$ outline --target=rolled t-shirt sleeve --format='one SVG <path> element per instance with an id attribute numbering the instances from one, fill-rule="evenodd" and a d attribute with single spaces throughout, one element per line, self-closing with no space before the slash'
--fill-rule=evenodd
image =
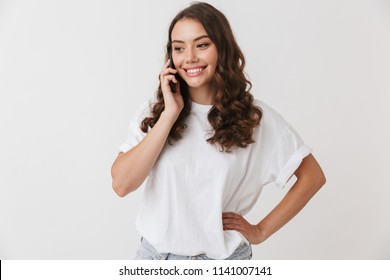
<path id="1" fill-rule="evenodd" d="M 130 150 L 140 142 L 146 135 L 146 133 L 141 130 L 140 125 L 142 121 L 145 117 L 149 116 L 151 103 L 148 101 L 143 104 L 136 112 L 130 122 L 129 127 L 127 139 L 123 144 L 119 146 L 119 151 L 125 153 Z"/>
<path id="2" fill-rule="evenodd" d="M 295 172 L 300 165 L 303 159 L 311 153 L 312 149 L 304 143 L 302 139 L 292 126 L 286 123 L 285 132 L 279 141 L 270 157 L 266 171 L 265 178 L 265 183 L 267 184 L 273 182 L 278 188 L 283 188 Z"/>

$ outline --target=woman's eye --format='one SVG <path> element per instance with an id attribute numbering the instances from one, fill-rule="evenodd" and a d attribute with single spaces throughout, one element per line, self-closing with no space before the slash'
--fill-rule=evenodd
<path id="1" fill-rule="evenodd" d="M 177 52 L 179 52 L 183 50 L 183 48 L 181 47 L 174 47 L 174 51 Z"/>
<path id="2" fill-rule="evenodd" d="M 200 48 L 205 48 L 209 46 L 209 43 L 200 43 L 202 44 L 198 44 L 197 47 Z"/>

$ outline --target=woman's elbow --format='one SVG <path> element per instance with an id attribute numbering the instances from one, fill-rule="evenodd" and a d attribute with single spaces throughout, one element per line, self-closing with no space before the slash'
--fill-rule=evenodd
<path id="1" fill-rule="evenodd" d="M 124 197 L 138 188 L 136 186 L 126 185 L 120 183 L 113 179 L 112 183 L 112 187 L 116 194 L 120 197 Z"/>
<path id="2" fill-rule="evenodd" d="M 322 171 L 321 169 L 320 172 L 317 174 L 316 174 L 315 178 L 313 178 L 314 183 L 316 186 L 318 190 L 322 188 L 326 183 L 326 179 L 325 175 Z"/>
<path id="3" fill-rule="evenodd" d="M 326 183 L 326 179 L 325 175 L 322 170 L 321 171 L 318 175 L 318 184 L 319 188 L 323 187 Z"/>
<path id="4" fill-rule="evenodd" d="M 312 171 L 311 176 L 310 176 L 313 183 L 318 190 L 323 187 L 326 183 L 326 177 L 322 169 L 319 165 L 316 165 L 314 169 Z"/>
<path id="5" fill-rule="evenodd" d="M 123 188 L 122 188 L 113 181 L 112 186 L 112 187 L 116 194 L 120 197 L 124 197 L 128 194 L 123 191 Z"/>
<path id="6" fill-rule="evenodd" d="M 326 182 L 326 178 L 324 173 L 322 169 L 318 164 L 314 164 L 311 169 L 306 175 L 308 180 L 310 180 L 311 181 L 313 186 L 314 186 L 318 189 L 322 188 L 325 184 Z"/>

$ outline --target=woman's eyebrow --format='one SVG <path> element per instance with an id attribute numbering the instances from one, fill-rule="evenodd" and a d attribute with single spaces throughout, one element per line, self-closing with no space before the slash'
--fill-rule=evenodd
<path id="1" fill-rule="evenodd" d="M 209 38 L 209 36 L 207 35 L 202 35 L 198 37 L 197 37 L 192 41 L 194 42 L 200 40 L 204 38 Z M 172 43 L 184 43 L 184 41 L 178 40 L 173 40 Z"/>

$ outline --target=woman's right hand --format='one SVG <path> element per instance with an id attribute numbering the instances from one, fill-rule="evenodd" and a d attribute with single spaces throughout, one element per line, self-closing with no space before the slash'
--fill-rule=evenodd
<path id="1" fill-rule="evenodd" d="M 160 75 L 160 79 L 161 87 L 163 93 L 165 108 L 163 114 L 172 118 L 177 119 L 181 111 L 184 107 L 184 102 L 182 96 L 180 92 L 180 86 L 178 81 L 174 75 L 177 73 L 177 69 L 170 68 L 170 58 L 164 66 Z M 173 93 L 168 82 L 171 81 L 175 84 L 176 88 L 176 93 Z"/>
<path id="2" fill-rule="evenodd" d="M 112 166 L 111 172 L 113 181 L 112 184 L 115 191 L 118 195 L 122 197 L 135 190 L 141 185 L 149 175 L 155 164 L 161 152 L 165 146 L 171 130 L 179 115 L 184 106 L 183 99 L 180 92 L 180 88 L 178 82 L 174 76 L 178 71 L 169 67 L 169 59 L 161 72 L 160 77 L 161 87 L 164 100 L 165 108 L 156 124 L 150 129 L 146 135 L 138 144 L 128 151 L 119 155 Z M 169 85 L 169 81 L 173 81 L 176 85 L 176 93 L 172 93 Z"/>

